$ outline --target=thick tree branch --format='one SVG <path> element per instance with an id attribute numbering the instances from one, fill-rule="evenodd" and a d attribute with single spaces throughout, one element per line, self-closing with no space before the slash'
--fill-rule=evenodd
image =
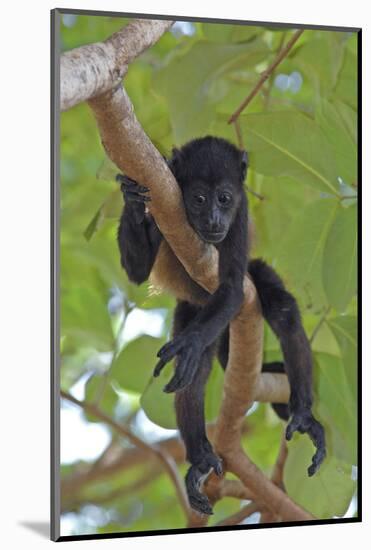
<path id="1" fill-rule="evenodd" d="M 144 20 L 134 20 L 103 42 L 80 47 L 65 53 L 61 56 L 61 110 L 66 110 L 81 102 L 108 91 L 120 83 L 127 70 L 128 64 L 147 48 L 155 43 L 164 32 L 172 25 L 172 21 Z"/>

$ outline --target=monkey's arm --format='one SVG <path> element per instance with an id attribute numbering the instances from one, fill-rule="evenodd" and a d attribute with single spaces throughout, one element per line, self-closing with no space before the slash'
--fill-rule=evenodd
<path id="1" fill-rule="evenodd" d="M 145 212 L 145 203 L 150 201 L 149 192 L 148 188 L 140 185 L 126 176 L 118 175 L 116 179 L 121 184 L 121 188 L 125 199 L 125 204 L 120 221 L 118 232 L 118 242 L 121 258 L 121 264 L 126 271 L 130 280 L 138 285 L 147 280 L 153 266 L 162 237 L 162 235 L 157 226 L 152 216 Z"/>
<path id="2" fill-rule="evenodd" d="M 158 352 L 159 361 L 155 368 L 154 375 L 158 375 L 165 364 L 171 360 L 177 355 L 178 359 L 175 373 L 173 377 L 163 390 L 169 392 L 179 391 L 187 386 L 192 382 L 198 367 L 200 358 L 207 347 L 211 345 L 220 335 L 239 310 L 243 300 L 243 281 L 247 267 L 247 223 L 246 202 L 243 200 L 228 234 L 219 249 L 219 274 L 220 284 L 218 288 L 205 305 L 182 333 L 178 335 Z"/>

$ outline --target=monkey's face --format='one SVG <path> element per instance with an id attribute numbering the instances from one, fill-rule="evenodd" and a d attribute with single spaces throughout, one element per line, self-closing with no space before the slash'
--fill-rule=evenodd
<path id="1" fill-rule="evenodd" d="M 180 149 L 173 149 L 173 154 L 168 164 L 178 182 L 182 191 L 187 217 L 190 224 L 204 242 L 217 244 L 224 240 L 235 217 L 243 192 L 243 182 L 245 178 L 248 164 L 247 153 L 239 150 L 224 139 L 208 136 L 191 141 Z"/>
<path id="2" fill-rule="evenodd" d="M 217 244 L 224 240 L 234 219 L 240 200 L 242 190 L 228 182 L 221 182 L 217 184 L 211 185 L 203 181 L 195 181 L 183 187 L 183 196 L 187 218 L 190 224 L 202 240 L 208 243 Z"/>

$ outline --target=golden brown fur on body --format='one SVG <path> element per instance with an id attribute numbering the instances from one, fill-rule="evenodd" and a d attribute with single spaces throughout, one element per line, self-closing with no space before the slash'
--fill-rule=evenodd
<path id="1" fill-rule="evenodd" d="M 174 296 L 179 300 L 183 300 L 194 304 L 201 305 L 205 304 L 209 295 L 205 290 L 192 280 L 181 263 L 175 255 L 167 242 L 163 239 L 160 245 L 155 262 L 149 277 L 150 282 L 153 287 L 155 292 L 167 292 Z"/>
<path id="2" fill-rule="evenodd" d="M 183 300 L 198 305 L 203 305 L 206 303 L 209 293 L 191 279 L 191 278 L 164 238 L 160 245 L 155 262 L 149 277 L 150 282 L 155 293 L 162 292 L 167 292 L 175 297 L 179 300 Z M 253 223 L 249 218 L 248 225 L 248 253 L 251 247 L 255 232 Z"/>

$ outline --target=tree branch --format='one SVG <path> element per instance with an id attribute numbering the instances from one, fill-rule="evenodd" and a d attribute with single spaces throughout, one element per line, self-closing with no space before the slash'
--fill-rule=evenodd
<path id="1" fill-rule="evenodd" d="M 242 521 L 246 519 L 259 510 L 259 506 L 255 502 L 251 502 L 242 508 L 234 514 L 220 521 L 215 525 L 220 526 L 226 526 L 237 525 L 241 523 Z"/>
<path id="2" fill-rule="evenodd" d="M 271 479 L 272 482 L 284 491 L 285 491 L 283 480 L 284 468 L 288 453 L 287 443 L 284 430 L 282 434 L 280 446 L 276 461 L 272 472 Z M 280 518 L 275 514 L 270 511 L 266 510 L 261 513 L 260 523 L 271 523 L 275 522 L 280 521 Z"/>
<path id="3" fill-rule="evenodd" d="M 227 123 L 234 123 L 239 116 L 246 107 L 257 94 L 262 87 L 265 82 L 276 68 L 281 62 L 288 54 L 291 49 L 296 42 L 304 31 L 304 29 L 299 29 L 301 30 L 296 31 L 285 47 L 280 51 L 275 59 L 271 65 L 261 75 L 256 85 L 247 97 L 236 110 L 231 116 Z"/>
<path id="4" fill-rule="evenodd" d="M 81 102 L 89 99 L 105 92 L 120 84 L 122 79 L 128 68 L 128 64 L 147 48 L 155 43 L 164 32 L 172 25 L 172 21 L 149 20 L 143 19 L 141 20 L 134 20 L 103 42 L 80 47 L 65 53 L 61 56 L 61 111 L 66 110 Z"/>

